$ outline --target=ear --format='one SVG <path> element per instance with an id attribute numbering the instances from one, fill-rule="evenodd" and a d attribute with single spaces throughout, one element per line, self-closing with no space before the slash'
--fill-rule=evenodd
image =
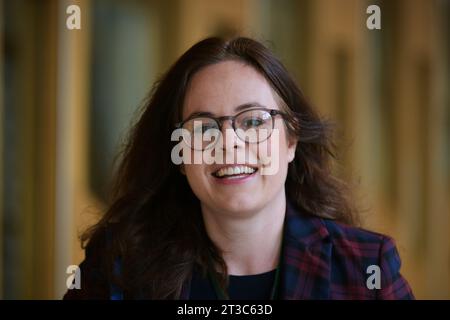
<path id="1" fill-rule="evenodd" d="M 289 139 L 288 142 L 288 161 L 289 163 L 293 161 L 294 160 L 296 151 L 297 143 L 298 142 L 297 139 Z"/>

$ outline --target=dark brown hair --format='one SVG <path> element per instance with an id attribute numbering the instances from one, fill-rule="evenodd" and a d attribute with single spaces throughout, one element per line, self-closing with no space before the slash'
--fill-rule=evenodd
<path id="1" fill-rule="evenodd" d="M 182 55 L 154 87 L 130 133 L 115 174 L 110 195 L 110 203 L 105 215 L 83 237 L 83 243 L 96 241 L 103 233 L 105 227 L 113 230 L 108 250 L 104 252 L 105 272 L 113 282 L 123 290 L 126 297 L 142 297 L 154 299 L 173 299 L 179 297 L 183 284 L 191 274 L 195 263 L 207 269 L 210 256 L 222 269 L 222 277 L 226 278 L 226 265 L 219 250 L 208 237 L 203 222 L 199 201 L 193 193 L 185 177 L 171 161 L 171 150 L 174 145 L 170 138 L 176 122 L 181 121 L 181 109 L 189 81 L 196 72 L 209 65 L 233 59 L 251 66 L 263 75 L 281 99 L 290 116 L 287 122 L 288 132 L 298 140 L 295 158 L 289 165 L 285 186 L 287 199 L 303 213 L 339 221 L 349 224 L 355 224 L 354 211 L 348 200 L 345 185 L 332 175 L 330 164 L 333 155 L 328 125 L 317 115 L 282 64 L 265 46 L 254 40 L 240 37 L 229 40 L 209 38 L 197 43 Z M 113 261 L 119 257 L 122 264 L 121 275 L 113 276 Z"/>

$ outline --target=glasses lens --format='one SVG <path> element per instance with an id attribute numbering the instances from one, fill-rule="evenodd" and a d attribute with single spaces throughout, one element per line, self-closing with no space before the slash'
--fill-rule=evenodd
<path id="1" fill-rule="evenodd" d="M 184 141 L 194 150 L 204 150 L 209 148 L 213 146 L 217 142 L 220 131 L 217 122 L 213 119 L 205 117 L 198 117 L 190 120 L 184 123 L 183 128 L 187 131 L 183 136 Z"/>
<path id="2" fill-rule="evenodd" d="M 239 115 L 235 120 L 236 132 L 239 138 L 246 142 L 252 143 L 256 143 L 261 142 L 267 139 L 270 135 L 272 131 L 273 124 L 271 115 L 268 111 L 262 110 L 249 110 Z"/>

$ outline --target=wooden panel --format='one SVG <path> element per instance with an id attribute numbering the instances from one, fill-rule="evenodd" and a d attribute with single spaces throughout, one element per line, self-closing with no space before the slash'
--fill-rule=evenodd
<path id="1" fill-rule="evenodd" d="M 3 167 L 3 157 L 0 157 L 0 300 L 3 299 L 3 293 L 4 289 L 3 285 L 4 265 L 3 261 L 4 257 L 3 246 L 4 246 L 3 231 L 3 210 L 4 212 L 3 197 L 4 192 L 3 187 Z M 0 111 L 0 154 L 3 155 L 4 153 L 3 143 L 4 117 L 3 119 L 4 104 L 3 87 L 4 89 L 3 78 L 3 50 L 0 50 Z M 3 0 L 0 0 L 0 44 L 4 47 L 3 31 L 4 22 L 3 13 L 4 15 L 3 6 Z"/>

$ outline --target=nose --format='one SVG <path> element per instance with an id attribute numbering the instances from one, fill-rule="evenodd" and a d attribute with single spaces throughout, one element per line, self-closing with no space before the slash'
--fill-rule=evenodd
<path id="1" fill-rule="evenodd" d="M 227 120 L 223 120 L 221 129 L 223 141 L 223 150 L 226 150 L 226 148 L 230 148 L 234 149 L 239 147 L 243 147 L 244 143 L 236 134 L 232 125 L 232 123 L 231 119 L 225 119 Z"/>

